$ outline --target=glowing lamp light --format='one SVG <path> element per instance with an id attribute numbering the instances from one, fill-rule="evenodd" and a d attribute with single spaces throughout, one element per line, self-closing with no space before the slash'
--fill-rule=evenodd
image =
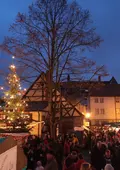
<path id="1" fill-rule="evenodd" d="M 11 65 L 10 68 L 15 69 L 15 65 Z"/>
<path id="2" fill-rule="evenodd" d="M 2 90 L 5 88 L 1 87 L 0 88 Z"/>
<path id="3" fill-rule="evenodd" d="M 9 98 L 13 99 L 15 97 L 13 95 Z"/>
<path id="4" fill-rule="evenodd" d="M 12 56 L 12 60 L 13 59 L 16 57 Z"/>
<path id="5" fill-rule="evenodd" d="M 90 118 L 91 114 L 90 113 L 86 113 L 85 117 L 88 119 Z"/>
<path id="6" fill-rule="evenodd" d="M 8 96 L 8 93 L 4 94 L 7 96 Z"/>

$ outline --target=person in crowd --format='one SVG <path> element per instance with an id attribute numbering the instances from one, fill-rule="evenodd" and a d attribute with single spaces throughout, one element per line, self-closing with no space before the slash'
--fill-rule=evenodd
<path id="1" fill-rule="evenodd" d="M 81 166 L 80 170 L 92 170 L 91 165 L 89 163 L 85 162 L 81 164 Z"/>
<path id="2" fill-rule="evenodd" d="M 82 155 L 82 154 L 79 153 L 78 156 L 78 160 L 76 164 L 76 170 L 80 170 L 82 163 L 86 162 L 85 161 Z"/>
<path id="3" fill-rule="evenodd" d="M 74 133 L 73 138 L 73 144 L 79 143 L 78 139 Z"/>
<path id="4" fill-rule="evenodd" d="M 58 170 L 58 167 L 57 162 L 55 158 L 54 152 L 51 150 L 52 151 L 48 151 L 46 156 L 47 158 L 47 162 L 45 168 L 45 170 Z"/>
<path id="5" fill-rule="evenodd" d="M 41 163 L 41 161 L 37 161 L 37 166 L 35 170 L 44 170 L 44 168 Z"/>
<path id="6" fill-rule="evenodd" d="M 96 143 L 98 144 L 96 145 L 95 146 L 92 151 L 91 154 L 91 162 L 93 167 L 97 169 L 95 170 L 100 170 L 104 168 L 104 156 L 102 155 L 104 155 L 102 151 L 102 145 L 100 141 Z"/>
<path id="7" fill-rule="evenodd" d="M 103 169 L 106 170 L 114 170 L 114 169 L 111 164 L 106 164 L 105 168 Z"/>
<path id="8" fill-rule="evenodd" d="M 104 157 L 105 165 L 108 164 L 112 164 L 112 158 L 111 151 L 110 150 L 106 150 Z"/>
<path id="9" fill-rule="evenodd" d="M 76 162 L 77 164 L 78 158 L 78 154 L 76 150 L 73 150 L 71 154 L 72 158 L 75 164 Z"/>
<path id="10" fill-rule="evenodd" d="M 74 162 L 72 155 L 70 155 L 65 159 L 64 163 L 63 170 L 76 170 L 76 164 Z"/>
<path id="11" fill-rule="evenodd" d="M 66 138 L 64 145 L 64 154 L 66 158 L 70 153 L 70 143 L 68 138 Z"/>
<path id="12" fill-rule="evenodd" d="M 34 151 L 32 147 L 27 153 L 27 169 L 34 169 L 35 165 L 35 160 Z"/>

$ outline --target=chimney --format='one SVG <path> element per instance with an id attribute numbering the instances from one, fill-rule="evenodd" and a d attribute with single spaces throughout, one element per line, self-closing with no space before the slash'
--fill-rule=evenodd
<path id="1" fill-rule="evenodd" d="M 98 78 L 98 82 L 101 82 L 101 75 L 99 75 Z"/>
<path id="2" fill-rule="evenodd" d="M 70 75 L 68 74 L 67 79 L 68 83 L 70 80 Z"/>

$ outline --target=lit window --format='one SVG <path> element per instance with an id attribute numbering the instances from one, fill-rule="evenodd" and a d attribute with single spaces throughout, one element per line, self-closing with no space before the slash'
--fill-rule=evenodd
<path id="1" fill-rule="evenodd" d="M 95 98 L 95 103 L 98 103 L 99 102 L 98 98 Z"/>
<path id="2" fill-rule="evenodd" d="M 95 110 L 95 114 L 99 114 L 99 109 L 97 107 Z"/>
<path id="3" fill-rule="evenodd" d="M 105 110 L 104 109 L 100 109 L 100 113 L 103 114 L 105 114 Z"/>
<path id="4" fill-rule="evenodd" d="M 116 97 L 116 102 L 119 103 L 120 103 L 120 97 Z"/>
<path id="5" fill-rule="evenodd" d="M 100 98 L 100 103 L 104 103 L 104 98 Z"/>

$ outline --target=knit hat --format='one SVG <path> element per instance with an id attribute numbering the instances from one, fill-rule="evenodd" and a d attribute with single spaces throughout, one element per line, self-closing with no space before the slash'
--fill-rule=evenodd
<path id="1" fill-rule="evenodd" d="M 111 164 L 106 164 L 105 169 L 103 170 L 114 170 L 114 169 Z"/>

